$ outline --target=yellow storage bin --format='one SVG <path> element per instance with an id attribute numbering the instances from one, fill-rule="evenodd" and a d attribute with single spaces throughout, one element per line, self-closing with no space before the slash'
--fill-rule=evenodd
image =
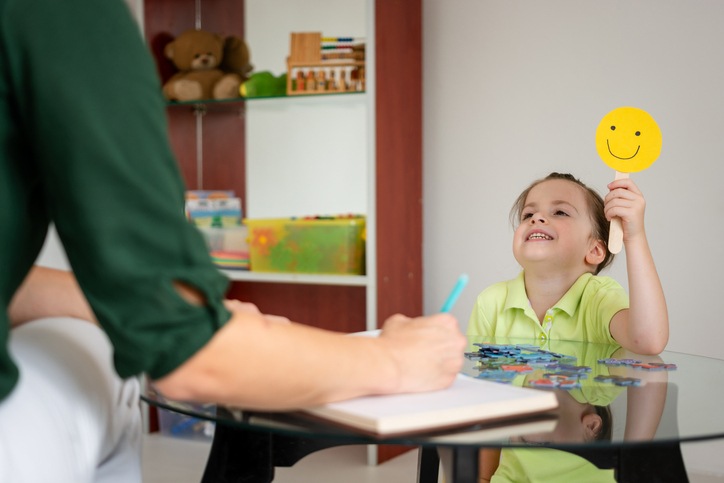
<path id="1" fill-rule="evenodd" d="M 327 274 L 341 274 L 360 275 L 365 273 L 365 243 L 364 239 L 365 217 L 358 215 L 346 216 L 263 219 L 246 219 L 245 223 L 249 231 L 249 242 L 251 270 L 259 272 L 281 272 Z"/>

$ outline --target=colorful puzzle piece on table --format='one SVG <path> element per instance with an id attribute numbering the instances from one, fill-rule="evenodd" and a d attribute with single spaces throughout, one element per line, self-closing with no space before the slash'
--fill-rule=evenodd
<path id="1" fill-rule="evenodd" d="M 529 373 L 541 368 L 547 372 L 543 377 L 525 384 L 534 386 L 554 388 L 569 389 L 580 387 L 580 379 L 587 377 L 590 367 L 573 365 L 577 358 L 545 350 L 533 345 L 510 345 L 474 344 L 480 348 L 477 352 L 469 352 L 465 355 L 470 359 L 479 361 L 481 372 L 478 377 L 499 382 L 508 383 L 519 374 Z"/>
<path id="2" fill-rule="evenodd" d="M 677 368 L 676 364 L 671 364 L 663 363 L 654 362 L 650 363 L 637 363 L 631 365 L 636 369 L 640 369 L 654 371 L 672 370 L 676 370 Z"/>
<path id="3" fill-rule="evenodd" d="M 480 374 L 476 377 L 483 379 L 491 380 L 495 382 L 505 383 L 509 383 L 516 377 L 518 373 L 499 370 L 485 370 L 480 372 Z"/>
<path id="4" fill-rule="evenodd" d="M 539 379 L 528 381 L 527 385 L 534 387 L 539 387 L 556 388 L 560 385 L 557 382 L 546 378 Z"/>
<path id="5" fill-rule="evenodd" d="M 569 380 L 562 381 L 560 382 L 558 387 L 561 389 L 565 389 L 567 390 L 579 388 L 581 387 L 581 384 L 579 380 L 573 380 L 569 379 Z"/>
<path id="6" fill-rule="evenodd" d="M 555 373 L 547 373 L 542 376 L 545 378 L 553 381 L 560 382 L 566 380 L 570 379 L 569 378 L 568 376 Z"/>
<path id="7" fill-rule="evenodd" d="M 471 359 L 477 356 L 477 360 L 496 359 L 511 359 L 517 362 L 526 363 L 548 363 L 559 360 L 574 360 L 576 359 L 566 355 L 544 350 L 534 346 L 528 345 L 514 346 L 516 345 L 501 345 L 485 344 L 475 343 L 479 348 L 478 353 L 467 353 Z"/>
<path id="8" fill-rule="evenodd" d="M 588 377 L 588 372 L 578 372 L 564 371 L 556 370 L 555 374 L 566 377 L 572 379 L 580 380 L 581 379 L 587 379 Z"/>
<path id="9" fill-rule="evenodd" d="M 636 378 L 614 375 L 601 375 L 595 377 L 594 380 L 598 382 L 606 383 L 610 383 L 619 386 L 632 386 L 637 387 L 642 385 L 642 381 L 640 379 Z"/>
<path id="10" fill-rule="evenodd" d="M 479 347 L 478 351 L 464 354 L 470 359 L 477 360 L 481 371 L 478 377 L 502 383 L 510 383 L 517 375 L 531 372 L 539 368 L 545 371 L 542 377 L 526 382 L 527 386 L 567 390 L 581 387 L 581 380 L 588 378 L 593 368 L 574 364 L 577 358 L 545 350 L 533 345 L 510 345 L 474 344 Z M 644 363 L 640 360 L 628 358 L 624 359 L 608 358 L 598 360 L 599 364 L 610 366 L 627 366 L 641 371 L 676 370 L 676 365 L 659 362 Z M 621 386 L 640 386 L 644 383 L 638 378 L 613 375 L 601 375 L 594 378 L 596 382 Z"/>
<path id="11" fill-rule="evenodd" d="M 503 371 L 517 372 L 519 373 L 532 372 L 533 370 L 532 366 L 519 364 L 515 364 L 513 365 L 502 365 L 500 366 Z"/>
<path id="12" fill-rule="evenodd" d="M 589 373 L 593 370 L 588 366 L 581 366 L 566 364 L 559 364 L 557 368 L 561 371 L 577 373 Z"/>
<path id="13" fill-rule="evenodd" d="M 580 382 L 577 378 L 560 377 L 554 374 L 547 374 L 541 378 L 533 380 L 527 382 L 527 386 L 556 389 L 564 389 L 568 390 L 582 387 L 581 386 Z"/>
<path id="14" fill-rule="evenodd" d="M 657 362 L 642 362 L 641 360 L 631 359 L 618 359 L 611 358 L 607 359 L 601 359 L 597 361 L 608 366 L 629 366 L 638 369 L 653 371 L 669 370 L 676 370 L 677 368 L 676 364 Z"/>
<path id="15" fill-rule="evenodd" d="M 597 361 L 601 364 L 604 364 L 610 366 L 630 365 L 643 362 L 642 361 L 633 359 L 624 359 L 608 358 L 606 359 L 600 359 Z"/>

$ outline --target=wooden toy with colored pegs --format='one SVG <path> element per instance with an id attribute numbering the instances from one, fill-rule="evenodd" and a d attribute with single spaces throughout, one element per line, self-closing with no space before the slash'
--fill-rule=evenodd
<path id="1" fill-rule="evenodd" d="M 290 46 L 290 54 L 287 60 L 287 95 L 324 94 L 352 91 L 364 91 L 365 42 L 363 38 L 343 37 L 324 37 L 318 32 L 308 32 L 304 33 L 291 33 Z M 346 79 L 353 74 L 359 79 L 353 84 Z M 303 69 L 308 71 L 302 83 L 299 74 Z"/>
<path id="2" fill-rule="evenodd" d="M 615 180 L 629 178 L 629 173 L 641 171 L 647 168 L 656 161 L 660 153 L 662 141 L 661 131 L 653 117 L 643 110 L 633 107 L 619 107 L 606 114 L 597 127 L 595 138 L 596 148 L 600 157 L 607 165 L 615 170 Z M 608 247 L 609 251 L 615 254 L 620 252 L 623 246 L 623 231 L 620 218 L 611 219 Z"/>

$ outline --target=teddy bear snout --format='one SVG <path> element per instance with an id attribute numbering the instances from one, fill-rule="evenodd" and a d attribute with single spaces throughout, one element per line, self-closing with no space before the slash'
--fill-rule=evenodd
<path id="1" fill-rule="evenodd" d="M 192 67 L 196 69 L 204 69 L 215 68 L 217 65 L 217 63 L 214 55 L 210 53 L 204 54 L 197 54 L 192 62 Z"/>

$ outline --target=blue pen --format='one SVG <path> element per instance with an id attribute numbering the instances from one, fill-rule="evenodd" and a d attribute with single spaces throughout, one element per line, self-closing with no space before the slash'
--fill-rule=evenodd
<path id="1" fill-rule="evenodd" d="M 450 311 L 462 292 L 467 283 L 469 278 L 467 274 L 462 274 L 458 279 L 453 289 L 449 295 L 447 299 L 443 305 L 440 311 L 444 313 Z"/>

